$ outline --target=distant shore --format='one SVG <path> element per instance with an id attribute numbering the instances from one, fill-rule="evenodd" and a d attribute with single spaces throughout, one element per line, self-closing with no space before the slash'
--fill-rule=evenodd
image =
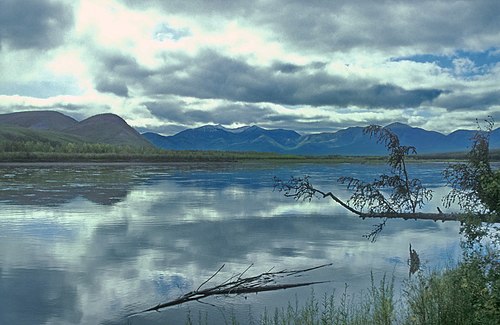
<path id="1" fill-rule="evenodd" d="M 166 151 L 164 152 L 151 154 L 147 153 L 71 153 L 49 152 L 4 152 L 0 153 L 0 163 L 4 164 L 11 163 L 169 163 L 182 162 L 186 163 L 207 162 L 257 162 L 304 163 L 381 163 L 385 162 L 386 156 L 301 156 L 270 153 L 248 152 L 199 151 Z M 446 162 L 461 161 L 466 159 L 466 154 L 437 154 L 433 155 L 424 155 L 411 157 L 408 162 Z M 491 161 L 500 161 L 500 155 L 493 155 Z"/>

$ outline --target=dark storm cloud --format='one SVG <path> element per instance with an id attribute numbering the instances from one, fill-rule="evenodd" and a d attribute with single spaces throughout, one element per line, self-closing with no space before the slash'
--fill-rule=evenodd
<path id="1" fill-rule="evenodd" d="M 456 93 L 457 92 L 450 93 L 443 97 L 438 99 L 435 104 L 445 108 L 450 111 L 461 110 L 482 110 L 487 109 L 493 106 L 500 106 L 500 93 L 497 91 L 486 92 L 477 94 L 463 93 L 464 92 Z"/>
<path id="2" fill-rule="evenodd" d="M 498 16 L 500 9 L 500 2 L 495 0 L 459 1 L 373 1 L 369 0 L 355 1 L 348 0 L 307 2 L 295 0 L 252 2 L 238 0 L 232 1 L 167 1 L 155 0 L 143 1 L 121 0 L 131 6 L 154 7 L 167 12 L 194 15 L 209 19 L 220 18 L 237 19 L 245 24 L 258 26 L 272 32 L 271 38 L 298 50 L 315 51 L 344 51 L 355 48 L 367 48 L 383 50 L 392 50 L 403 47 L 407 47 L 442 51 L 447 48 L 468 47 L 476 46 L 484 42 L 491 46 L 495 45 L 500 27 Z"/>
<path id="3" fill-rule="evenodd" d="M 118 81 L 114 81 L 107 79 L 102 79 L 96 82 L 96 88 L 99 92 L 108 93 L 112 93 L 118 96 L 123 97 L 128 97 L 128 87 L 124 84 Z"/>
<path id="4" fill-rule="evenodd" d="M 210 112 L 205 111 L 197 109 L 189 109 L 186 104 L 181 101 L 163 101 L 161 102 L 154 102 L 146 103 L 145 105 L 147 109 L 150 113 L 158 118 L 171 122 L 185 125 L 186 124 L 199 122 L 206 123 L 213 123 Z"/>
<path id="5" fill-rule="evenodd" d="M 118 76 L 125 79 L 147 79 L 153 72 L 140 66 L 136 59 L 132 57 L 118 53 L 107 52 L 98 50 L 97 54 L 98 62 L 97 61 L 99 73 L 97 75 L 98 77 L 103 79 L 116 77 Z"/>
<path id="6" fill-rule="evenodd" d="M 167 1 L 159 0 L 144 0 L 140 1 L 130 0 L 120 0 L 133 8 L 138 8 L 153 7 L 162 9 L 169 13 L 182 13 L 192 15 L 211 16 L 225 16 L 229 17 L 243 15 L 241 16 L 246 16 L 255 10 L 258 5 L 257 3 L 238 0 L 231 1 L 223 0 L 216 0 L 206 1 L 196 0 L 192 1 L 180 0 L 171 0 Z"/>
<path id="7" fill-rule="evenodd" d="M 281 62 L 276 62 L 273 66 L 272 68 L 279 72 L 284 73 L 295 73 L 300 71 L 303 70 L 303 67 L 294 64 Z"/>
<path id="8" fill-rule="evenodd" d="M 337 106 L 348 106 L 353 105 L 371 108 L 375 107 L 398 108 L 410 106 L 418 106 L 422 103 L 432 101 L 443 92 L 438 89 L 418 89 L 408 90 L 393 84 L 379 84 L 364 79 L 352 80 L 330 75 L 318 64 L 303 67 L 281 63 L 268 67 L 253 66 L 240 59 L 231 58 L 212 51 L 207 50 L 194 57 L 185 56 L 165 57 L 165 66 L 155 71 L 143 69 L 134 59 L 125 56 L 115 55 L 102 58 L 107 62 L 99 72 L 104 76 L 136 86 L 149 96 L 172 95 L 192 97 L 202 99 L 221 99 L 240 102 L 255 103 L 265 102 L 286 105 Z"/>
<path id="9" fill-rule="evenodd" d="M 493 39 L 498 40 L 500 3 L 496 0 L 476 1 L 375 1 L 367 0 L 365 1 L 327 1 L 312 4 L 299 1 L 273 2 L 268 10 L 262 7 L 258 14 L 251 18 L 274 32 L 275 39 L 284 41 L 296 49 L 319 51 L 345 51 L 355 48 L 366 48 L 390 51 L 404 47 L 441 51 L 445 48 L 452 48 L 475 45 Z"/>
<path id="10" fill-rule="evenodd" d="M 2 0 L 0 3 L 0 49 L 7 45 L 15 49 L 47 49 L 55 47 L 62 43 L 67 32 L 72 28 L 74 21 L 72 8 L 65 4 L 56 1 L 40 0 Z"/>
<path id="11" fill-rule="evenodd" d="M 133 57 L 97 50 L 97 55 L 98 59 L 97 64 L 97 70 L 98 72 L 95 77 L 95 87 L 97 91 L 104 93 L 112 93 L 121 97 L 129 97 L 129 89 L 127 83 L 127 81 L 135 82 L 136 78 L 138 80 L 147 78 L 151 73 L 148 69 L 142 68 Z"/>
<path id="12" fill-rule="evenodd" d="M 218 124 L 229 125 L 233 123 L 238 123 L 247 125 L 252 124 L 261 124 L 269 121 L 283 119 L 290 119 L 291 117 L 276 112 L 270 108 L 252 104 L 232 104 L 222 105 L 210 110 L 203 110 L 190 108 L 187 104 L 181 101 L 164 101 L 160 102 L 145 103 L 146 108 L 155 116 L 163 120 L 168 120 L 169 122 L 187 125 L 192 123 L 213 124 Z"/>
<path id="13" fill-rule="evenodd" d="M 313 5 L 304 6 L 303 2 L 294 2 L 278 11 L 262 11 L 261 21 L 275 31 L 277 35 L 284 37 L 295 47 L 322 50 L 344 51 L 354 48 L 373 48 L 383 50 L 392 50 L 403 47 L 413 47 L 440 50 L 465 46 L 472 46 L 467 42 L 481 42 L 484 36 L 498 39 L 500 3 L 494 0 L 484 1 L 404 1 L 394 2 L 388 1 L 378 2 L 368 1 L 335 1 L 327 2 L 324 7 Z M 277 12 L 281 13 L 279 17 L 272 16 Z"/>

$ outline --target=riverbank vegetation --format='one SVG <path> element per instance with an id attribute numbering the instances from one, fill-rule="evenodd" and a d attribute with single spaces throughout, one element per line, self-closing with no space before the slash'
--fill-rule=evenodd
<path id="1" fill-rule="evenodd" d="M 396 301 L 392 286 L 384 278 L 377 287 L 373 285 L 366 293 L 346 304 L 345 293 L 339 300 L 328 296 L 320 304 L 313 296 L 303 307 L 277 310 L 272 318 L 266 312 L 258 324 L 433 324 L 500 324 L 500 172 L 490 166 L 489 135 L 493 127 L 493 120 L 486 120 L 486 131 L 479 130 L 472 140 L 472 145 L 465 162 L 450 164 L 442 173 L 452 191 L 443 198 L 443 208 L 459 208 L 460 212 L 451 214 L 461 222 L 463 258 L 456 266 L 445 270 L 426 273 L 421 269 L 404 284 L 400 301 Z M 390 175 L 381 175 L 370 183 L 351 177 L 342 177 L 338 180 L 354 193 L 346 203 L 332 193 L 319 190 L 310 183 L 308 177 L 293 177 L 288 181 L 276 180 L 276 187 L 287 196 L 300 200 L 310 200 L 314 197 L 331 199 L 353 213 L 363 217 L 378 216 L 386 219 L 365 237 L 374 240 L 383 228 L 387 219 L 394 216 L 419 218 L 418 210 L 432 197 L 432 192 L 424 187 L 419 179 L 411 179 L 406 158 L 416 152 L 414 147 L 400 145 L 396 134 L 373 125 L 365 131 L 376 136 L 378 141 L 385 144 L 389 152 L 387 163 L 391 168 Z M 445 215 L 438 206 L 438 211 L 432 214 L 438 219 Z"/>
<path id="2" fill-rule="evenodd" d="M 255 314 L 250 311 L 248 322 L 242 323 L 230 315 L 226 316 L 226 324 L 277 325 L 397 325 L 495 325 L 500 323 L 500 269 L 498 252 L 488 256 L 476 251 L 456 266 L 440 271 L 421 270 L 402 284 L 401 292 L 395 292 L 393 279 L 386 275 L 377 280 L 371 275 L 371 286 L 362 292 L 352 293 L 346 284 L 341 293 L 333 292 L 319 297 L 312 291 L 307 301 L 300 304 L 297 299 L 289 301 L 286 307 L 267 309 L 262 314 Z M 208 324 L 204 315 L 188 315 L 185 324 Z"/>

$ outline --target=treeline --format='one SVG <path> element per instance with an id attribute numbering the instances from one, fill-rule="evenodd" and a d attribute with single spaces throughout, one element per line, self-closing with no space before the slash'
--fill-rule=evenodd
<path id="1" fill-rule="evenodd" d="M 0 141 L 0 152 L 4 153 L 27 152 L 34 153 L 38 152 L 49 153 L 67 153 L 71 154 L 88 153 L 112 153 L 116 154 L 123 153 L 129 153 L 133 154 L 142 153 L 158 153 L 161 151 L 155 148 L 127 146 L 121 145 L 115 145 L 100 143 L 88 143 L 84 142 L 80 143 L 70 142 L 64 143 L 56 142 L 28 141 Z"/>
<path id="2" fill-rule="evenodd" d="M 154 162 L 227 161 L 264 160 L 318 162 L 324 163 L 329 162 L 339 163 L 346 162 L 380 162 L 385 161 L 385 157 L 351 156 L 302 156 L 272 153 L 258 152 L 218 151 L 184 150 L 166 150 L 153 147 L 141 147 L 125 145 L 116 145 L 101 143 L 77 142 L 63 142 L 57 139 L 46 141 L 27 140 L 22 141 L 17 140 L 0 140 L 0 162 L 45 161 L 53 162 L 58 161 L 137 161 Z M 441 160 L 466 160 L 467 153 L 453 153 L 447 154 L 423 155 L 411 157 L 410 161 Z M 495 161 L 500 161 L 500 150 L 490 151 L 490 160 Z"/>
<path id="3" fill-rule="evenodd" d="M 192 162 L 215 161 L 228 162 L 246 160 L 293 160 L 300 159 L 301 157 L 289 155 L 283 155 L 272 153 L 246 152 L 204 151 L 179 151 L 158 149 L 153 147 L 138 147 L 122 145 L 116 145 L 99 143 L 71 142 L 62 143 L 54 141 L 5 141 L 0 141 L 0 161 L 5 162 L 57 162 L 90 161 L 133 161 L 156 162 Z"/>
<path id="4" fill-rule="evenodd" d="M 412 161 L 413 160 L 467 160 L 469 152 L 451 152 L 449 153 L 444 153 L 424 154 L 420 154 L 410 157 Z M 491 161 L 500 161 L 500 149 L 493 149 L 495 150 L 490 150 L 488 154 Z"/>

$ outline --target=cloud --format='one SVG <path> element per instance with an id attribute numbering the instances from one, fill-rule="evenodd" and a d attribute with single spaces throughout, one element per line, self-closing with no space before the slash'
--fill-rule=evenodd
<path id="1" fill-rule="evenodd" d="M 236 19 L 272 32 L 269 36 L 269 40 L 285 43 L 292 50 L 321 53 L 325 51 L 349 51 L 355 49 L 373 49 L 385 52 L 409 49 L 413 52 L 428 51 L 444 51 L 462 47 L 471 48 L 490 47 L 498 44 L 500 24 L 497 16 L 500 11 L 500 3 L 495 0 L 461 1 L 405 1 L 393 2 L 389 1 L 375 2 L 369 0 L 355 1 L 346 0 L 317 2 L 306 5 L 301 0 L 256 2 L 238 1 L 212 1 L 208 2 L 190 1 L 166 1 L 156 0 L 142 1 L 122 0 L 133 8 L 155 8 L 170 14 L 193 15 L 199 20 L 228 19 Z"/>
<path id="2" fill-rule="evenodd" d="M 497 1 L 491 0 L 472 2 L 421 1 L 417 2 L 404 1 L 396 2 L 385 1 L 381 2 L 365 1 L 333 1 L 304 7 L 302 1 L 273 2 L 270 8 L 260 8 L 257 20 L 275 31 L 275 35 L 286 41 L 296 49 L 310 49 L 314 51 L 347 51 L 360 48 L 394 52 L 406 49 L 420 51 L 424 49 L 438 51 L 460 47 L 473 48 L 487 44 L 491 46 L 497 45 L 500 25 L 496 16 L 500 9 L 500 5 Z"/>
<path id="3" fill-rule="evenodd" d="M 99 102 L 89 99 L 83 98 L 79 96 L 57 96 L 49 98 L 39 98 L 23 96 L 10 96 L 0 95 L 0 113 L 6 113 L 22 111 L 41 110 L 54 110 L 70 116 L 78 120 L 82 120 L 92 115 L 111 111 L 112 103 L 107 103 L 105 98 L 100 98 Z"/>
<path id="4" fill-rule="evenodd" d="M 231 17 L 235 16 L 246 15 L 253 11 L 256 5 L 242 0 L 228 1 L 224 0 L 202 1 L 193 1 L 175 0 L 171 1 L 153 0 L 136 1 L 132 0 L 122 0 L 122 2 L 133 8 L 139 8 L 152 7 L 161 9 L 169 13 L 179 13 L 200 16 L 222 16 Z"/>
<path id="5" fill-rule="evenodd" d="M 7 45 L 14 49 L 37 49 L 44 50 L 56 47 L 62 44 L 67 33 L 73 26 L 74 21 L 72 8 L 70 6 L 58 1 L 38 0 L 2 0 L 0 3 L 0 47 L 3 51 L 4 46 Z"/>
<path id="6" fill-rule="evenodd" d="M 181 101 L 166 101 L 162 102 L 153 102 L 144 104 L 148 110 L 155 116 L 165 121 L 184 125 L 188 125 L 193 123 L 206 124 L 217 124 L 228 125 L 237 124 L 248 125 L 255 124 L 264 125 L 270 121 L 277 120 L 297 119 L 300 116 L 293 116 L 279 113 L 271 108 L 264 105 L 249 104 L 243 103 L 223 103 L 212 108 L 208 109 L 197 109 L 186 103 Z"/>
<path id="7" fill-rule="evenodd" d="M 346 78 L 330 74 L 319 65 L 305 66 L 283 63 L 274 64 L 270 67 L 251 65 L 241 58 L 232 58 L 211 50 L 206 50 L 193 57 L 178 55 L 172 56 L 169 61 L 176 63 L 168 64 L 154 70 L 142 68 L 133 58 L 117 54 L 104 58 L 104 67 L 107 71 L 101 70 L 100 74 L 105 74 L 116 80 L 120 80 L 136 87 L 146 95 L 151 96 L 172 95 L 206 99 L 222 99 L 230 101 L 253 103 L 260 103 L 264 102 L 285 105 L 338 106 L 349 106 L 398 108 L 418 105 L 436 99 L 443 91 L 439 89 L 420 88 L 408 90 L 393 84 L 379 84 L 376 80 Z"/>
<path id="8" fill-rule="evenodd" d="M 245 1 L 208 1 L 114 0 L 106 2 L 86 0 L 76 5 L 69 0 L 5 1 L 0 2 L 0 69 L 3 74 L 0 93 L 19 106 L 1 103 L 2 109 L 47 108 L 68 105 L 78 107 L 78 114 L 102 113 L 101 109 L 122 115 L 135 127 L 178 130 L 182 127 L 195 127 L 204 122 L 234 126 L 252 122 L 264 127 L 296 127 L 302 132 L 324 131 L 342 125 L 378 123 L 389 118 L 423 124 L 424 120 L 467 108 L 495 113 L 499 105 L 494 93 L 499 73 L 498 50 L 500 26 L 496 14 L 500 9 L 499 1 L 381 1 L 325 1 L 308 4 L 295 0 L 285 1 L 277 0 L 253 3 Z M 171 99 L 185 104 L 160 108 Z M 401 115 L 411 109 L 412 116 Z"/>
<path id="9" fill-rule="evenodd" d="M 489 74 L 494 70 L 496 65 L 499 61 L 500 57 L 495 48 L 490 48 L 483 51 L 466 51 L 460 50 L 450 54 L 445 55 L 423 54 L 414 55 L 403 57 L 391 58 L 391 62 L 411 61 L 421 63 L 430 63 L 440 68 L 443 72 L 448 73 L 456 77 L 465 79 Z"/>
<path id="10" fill-rule="evenodd" d="M 102 93 L 111 93 L 121 97 L 129 97 L 129 90 L 128 83 L 134 83 L 139 80 L 147 78 L 151 73 L 147 69 L 140 66 L 135 58 L 128 56 L 110 52 L 105 50 L 96 50 L 98 60 L 94 63 L 95 67 L 95 89 Z"/>
<path id="11" fill-rule="evenodd" d="M 115 81 L 108 79 L 99 79 L 96 84 L 96 88 L 99 92 L 108 93 L 112 93 L 118 96 L 123 97 L 127 97 L 129 96 L 128 89 L 127 85 L 119 81 Z"/>
<path id="12" fill-rule="evenodd" d="M 437 100 L 435 104 L 444 107 L 449 111 L 462 110 L 483 110 L 494 107 L 500 107 L 500 94 L 496 91 L 489 91 L 478 93 L 472 93 L 464 91 L 458 92 L 453 92 L 444 96 L 438 100 Z"/>

